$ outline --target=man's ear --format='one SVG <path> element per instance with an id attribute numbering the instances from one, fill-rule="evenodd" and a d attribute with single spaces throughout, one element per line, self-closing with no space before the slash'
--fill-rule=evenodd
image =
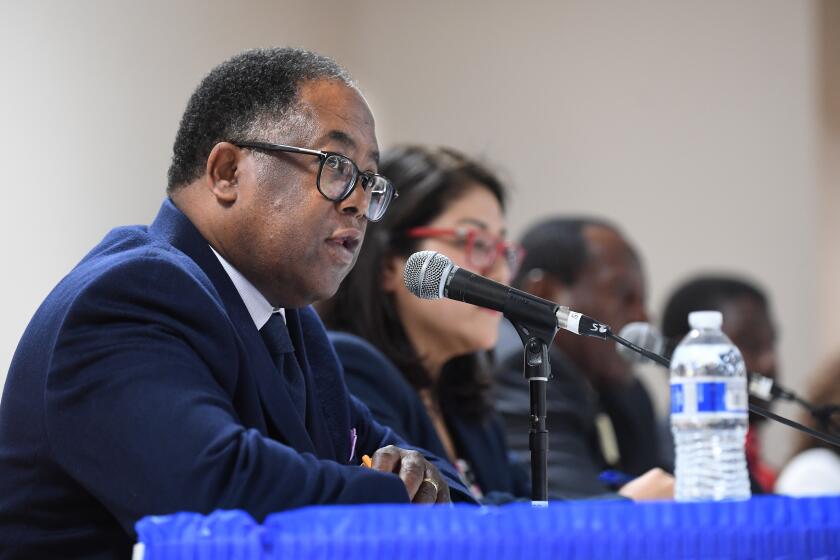
<path id="1" fill-rule="evenodd" d="M 238 190 L 237 173 L 240 160 L 243 155 L 241 150 L 236 146 L 228 142 L 220 142 L 215 145 L 208 156 L 205 173 L 208 186 L 220 203 L 227 205 L 234 203 L 239 195 Z"/>
<path id="2" fill-rule="evenodd" d="M 567 305 L 571 296 L 570 287 L 563 283 L 551 274 L 539 269 L 530 270 L 522 283 L 522 290 L 537 296 L 554 302 L 560 305 Z"/>
<path id="3" fill-rule="evenodd" d="M 391 256 L 386 259 L 382 274 L 382 289 L 387 293 L 394 293 L 399 287 L 403 285 L 403 270 L 407 259 L 397 256 Z"/>

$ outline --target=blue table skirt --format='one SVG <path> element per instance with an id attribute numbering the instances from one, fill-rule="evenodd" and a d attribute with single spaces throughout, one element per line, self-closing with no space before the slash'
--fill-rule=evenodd
<path id="1" fill-rule="evenodd" d="M 145 518 L 136 524 L 140 544 L 134 556 L 145 560 L 286 559 L 350 559 L 369 560 L 397 558 L 479 560 L 495 558 L 552 559 L 638 559 L 711 558 L 840 559 L 840 496 L 798 499 L 763 495 L 744 502 L 701 503 L 634 503 L 623 501 L 552 502 L 547 508 L 532 508 L 527 502 L 499 507 L 377 505 L 312 507 L 270 515 L 261 526 L 246 513 L 238 511 L 219 511 L 207 516 L 190 513 Z"/>

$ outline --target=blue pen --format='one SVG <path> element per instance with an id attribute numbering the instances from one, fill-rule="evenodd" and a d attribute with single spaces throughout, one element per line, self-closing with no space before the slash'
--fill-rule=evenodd
<path id="1" fill-rule="evenodd" d="M 635 477 L 617 470 L 605 470 L 600 473 L 599 480 L 611 487 L 617 489 L 623 486 L 634 479 Z"/>

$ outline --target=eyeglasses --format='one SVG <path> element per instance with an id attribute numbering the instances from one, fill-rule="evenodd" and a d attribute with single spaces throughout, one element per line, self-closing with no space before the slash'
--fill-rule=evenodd
<path id="1" fill-rule="evenodd" d="M 500 256 L 504 258 L 511 274 L 515 275 L 524 257 L 524 249 L 516 243 L 509 242 L 479 229 L 465 228 L 447 228 L 415 227 L 407 231 L 407 236 L 415 239 L 449 237 L 454 237 L 457 242 L 465 246 L 465 254 L 468 265 L 485 275 L 492 268 Z"/>
<path id="2" fill-rule="evenodd" d="M 394 186 L 386 177 L 370 172 L 361 172 L 355 162 L 341 154 L 278 144 L 246 141 L 242 142 L 230 142 L 239 147 L 261 150 L 285 152 L 316 156 L 320 158 L 320 163 L 316 183 L 318 190 L 325 199 L 338 203 L 349 197 L 358 183 L 362 185 L 368 204 L 366 214 L 368 220 L 374 222 L 379 221 L 384 215 L 391 201 L 399 196 Z"/>

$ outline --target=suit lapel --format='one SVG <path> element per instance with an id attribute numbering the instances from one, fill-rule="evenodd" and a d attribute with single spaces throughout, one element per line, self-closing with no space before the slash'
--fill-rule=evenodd
<path id="1" fill-rule="evenodd" d="M 309 395 L 308 420 L 313 436 L 321 444 L 323 452 L 328 441 L 332 443 L 330 454 L 337 462 L 346 463 L 351 459 L 350 453 L 354 443 L 351 434 L 349 401 L 340 363 L 334 349 L 318 316 L 311 307 L 295 310 L 294 321 L 289 321 L 290 333 L 301 360 L 301 366 L 306 368 Z"/>
<path id="2" fill-rule="evenodd" d="M 254 322 L 235 287 L 208 244 L 188 219 L 168 198 L 163 204 L 157 217 L 150 227 L 150 233 L 163 238 L 194 261 L 208 277 L 216 289 L 242 343 L 248 362 L 247 372 L 255 377 L 263 412 L 270 418 L 268 436 L 288 443 L 300 452 L 315 452 L 315 446 L 295 408 L 284 382 L 282 373 L 277 370 Z"/>

